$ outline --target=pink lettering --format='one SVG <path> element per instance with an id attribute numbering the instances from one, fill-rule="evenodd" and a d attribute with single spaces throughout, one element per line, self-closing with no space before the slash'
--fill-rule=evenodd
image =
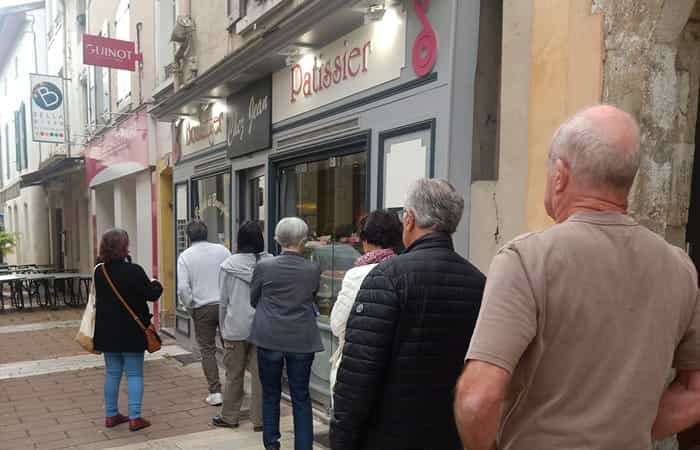
<path id="1" fill-rule="evenodd" d="M 296 97 L 301 94 L 303 83 L 303 73 L 301 65 L 297 64 L 291 68 L 291 102 L 293 103 L 296 101 Z M 296 82 L 297 80 L 297 73 L 298 75 L 298 88 Z"/>

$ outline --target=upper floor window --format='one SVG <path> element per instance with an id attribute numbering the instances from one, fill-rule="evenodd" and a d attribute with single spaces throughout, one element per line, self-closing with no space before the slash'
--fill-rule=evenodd
<path id="1" fill-rule="evenodd" d="M 28 167 L 28 161 L 27 140 L 26 131 L 27 127 L 26 120 L 26 112 L 24 103 L 22 102 L 19 110 L 15 111 L 15 132 L 16 164 L 18 172 Z"/>
<path id="2" fill-rule="evenodd" d="M 129 41 L 131 40 L 130 31 L 130 11 L 129 0 L 120 0 L 117 11 L 116 17 L 115 38 L 122 40 Z M 124 70 L 117 70 L 117 101 L 120 106 L 131 94 L 131 72 Z"/>
<path id="3" fill-rule="evenodd" d="M 156 64 L 158 69 L 156 79 L 156 83 L 158 84 L 164 81 L 169 77 L 166 68 L 173 61 L 173 44 L 170 39 L 175 23 L 177 14 L 176 11 L 176 0 L 156 0 L 155 6 L 156 28 Z"/>

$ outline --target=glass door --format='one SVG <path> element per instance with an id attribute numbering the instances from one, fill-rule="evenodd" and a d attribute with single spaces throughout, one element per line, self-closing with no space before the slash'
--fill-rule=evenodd
<path id="1" fill-rule="evenodd" d="M 264 231 L 265 223 L 265 211 L 266 203 L 265 192 L 266 194 L 265 185 L 266 179 L 263 165 L 252 169 L 248 169 L 240 173 L 239 178 L 239 191 L 240 195 L 239 200 L 239 211 L 238 226 L 248 221 L 256 221 L 260 223 Z"/>
<path id="2" fill-rule="evenodd" d="M 361 256 L 357 222 L 367 213 L 367 182 L 368 172 L 366 151 L 295 163 L 280 167 L 278 171 L 279 218 L 290 216 L 301 217 L 309 226 L 309 240 L 306 247 L 306 257 L 318 263 L 321 269 L 321 280 L 317 300 L 320 312 L 319 322 L 325 351 L 317 355 L 312 368 L 311 385 L 317 399 L 329 405 L 330 358 L 337 348 L 337 342 L 330 330 L 330 315 L 346 271 L 354 266 L 355 261 Z"/>

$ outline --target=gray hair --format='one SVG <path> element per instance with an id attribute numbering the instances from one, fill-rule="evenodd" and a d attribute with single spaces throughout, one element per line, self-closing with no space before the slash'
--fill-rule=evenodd
<path id="1" fill-rule="evenodd" d="M 629 127 L 626 131 L 631 132 L 632 142 L 627 142 L 611 134 L 604 126 L 596 125 L 587 114 L 590 108 L 575 115 L 567 121 L 558 129 L 553 138 L 550 153 L 550 162 L 560 158 L 568 163 L 573 176 L 586 188 L 597 188 L 604 187 L 617 191 L 629 191 L 633 183 L 640 164 L 640 131 L 636 122 L 629 114 L 622 112 L 626 117 Z"/>
<path id="2" fill-rule="evenodd" d="M 409 188 L 404 205 L 405 209 L 413 211 L 417 227 L 424 229 L 431 228 L 438 232 L 454 233 L 461 219 L 464 208 L 464 199 L 448 181 L 439 179 L 420 179 L 413 183 Z"/>
<path id="3" fill-rule="evenodd" d="M 275 229 L 275 239 L 280 246 L 287 248 L 299 248 L 303 246 L 307 239 L 308 235 L 308 226 L 305 221 L 297 217 L 287 217 L 280 220 Z"/>

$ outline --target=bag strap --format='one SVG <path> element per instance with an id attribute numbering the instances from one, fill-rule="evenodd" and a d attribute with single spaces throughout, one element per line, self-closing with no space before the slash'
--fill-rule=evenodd
<path id="1" fill-rule="evenodd" d="M 133 318 L 142 330 L 145 332 L 146 328 L 141 320 L 135 313 L 131 307 L 130 307 L 117 289 L 108 273 L 104 264 L 102 264 L 102 270 L 105 277 L 112 290 L 117 297 Z"/>

